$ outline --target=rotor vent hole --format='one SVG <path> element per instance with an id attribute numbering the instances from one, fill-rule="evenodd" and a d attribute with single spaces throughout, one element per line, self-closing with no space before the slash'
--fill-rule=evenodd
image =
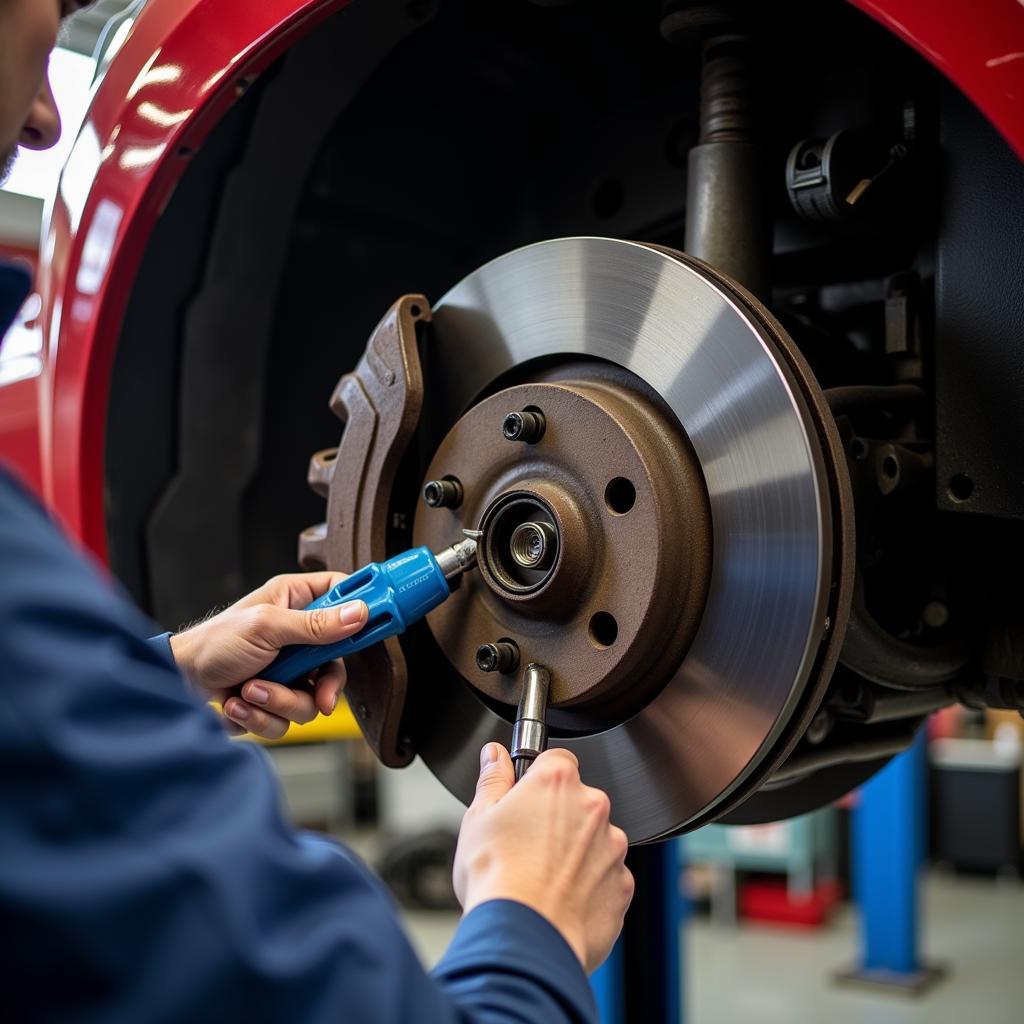
<path id="1" fill-rule="evenodd" d="M 589 625 L 589 631 L 592 642 L 600 648 L 607 648 L 613 645 L 617 638 L 618 628 L 616 620 L 609 612 L 599 612 L 592 616 Z"/>
<path id="2" fill-rule="evenodd" d="M 957 502 L 962 502 L 967 500 L 972 496 L 974 484 L 972 480 L 964 474 L 956 474 L 949 479 L 948 490 L 951 499 Z"/>
<path id="3" fill-rule="evenodd" d="M 623 477 L 616 477 L 610 481 L 606 488 L 605 495 L 606 505 L 613 514 L 624 515 L 630 511 L 636 502 L 636 490 L 634 484 L 629 480 Z"/>
<path id="4" fill-rule="evenodd" d="M 882 462 L 882 470 L 883 476 L 889 480 L 895 480 L 899 474 L 899 464 L 895 456 L 890 454 L 885 456 Z"/>

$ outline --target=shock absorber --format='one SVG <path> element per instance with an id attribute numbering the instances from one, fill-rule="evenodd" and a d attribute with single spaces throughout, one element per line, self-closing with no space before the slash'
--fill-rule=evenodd
<path id="1" fill-rule="evenodd" d="M 683 47 L 700 39 L 702 60 L 699 139 L 688 155 L 685 250 L 733 278 L 758 297 L 767 300 L 770 286 L 771 225 L 767 201 L 765 155 L 757 134 L 754 40 L 741 6 L 730 4 L 698 4 L 683 0 L 665 0 L 661 27 L 664 38 Z"/>

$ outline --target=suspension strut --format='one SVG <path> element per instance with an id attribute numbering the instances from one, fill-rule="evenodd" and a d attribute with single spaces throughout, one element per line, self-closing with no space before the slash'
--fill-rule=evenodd
<path id="1" fill-rule="evenodd" d="M 768 211 L 764 151 L 757 134 L 755 67 L 750 22 L 738 4 L 696 4 L 686 0 L 665 0 L 661 28 L 663 36 L 680 47 L 701 42 L 701 85 L 699 138 L 688 157 L 685 250 L 733 278 L 762 300 L 767 300 L 770 284 L 771 224 Z"/>

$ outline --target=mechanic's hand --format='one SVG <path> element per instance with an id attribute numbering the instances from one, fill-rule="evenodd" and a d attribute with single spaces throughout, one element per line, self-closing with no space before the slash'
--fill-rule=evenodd
<path id="1" fill-rule="evenodd" d="M 305 611 L 304 607 L 346 577 L 336 571 L 280 575 L 218 614 L 170 638 L 175 661 L 205 698 L 221 702 L 229 731 L 237 735 L 248 731 L 270 740 L 282 737 L 291 722 L 302 724 L 333 711 L 346 678 L 342 661 L 332 662 L 311 675 L 305 688 L 298 682 L 295 688 L 259 679 L 259 672 L 271 663 L 283 646 L 294 644 L 321 644 L 337 642 L 359 631 L 366 623 L 368 611 L 364 601 L 354 601 L 330 608 Z"/>
<path id="2" fill-rule="evenodd" d="M 610 824 L 608 795 L 581 782 L 577 757 L 562 748 L 542 752 L 521 781 L 514 785 L 514 769 L 508 752 L 498 743 L 489 743 L 481 751 L 481 771 L 474 801 L 465 814 L 459 837 L 454 866 L 454 889 L 465 912 L 490 899 L 511 899 L 527 905 L 545 917 L 563 935 L 588 973 L 604 962 L 621 930 L 624 916 L 633 894 L 634 880 L 624 862 L 628 839 L 621 829 Z"/>

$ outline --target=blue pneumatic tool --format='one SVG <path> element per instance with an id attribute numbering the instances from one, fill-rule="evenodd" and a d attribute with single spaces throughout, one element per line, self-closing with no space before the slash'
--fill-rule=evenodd
<path id="1" fill-rule="evenodd" d="M 307 609 L 338 606 L 349 601 L 363 600 L 369 609 L 367 623 L 360 632 L 335 644 L 287 646 L 259 676 L 273 682 L 290 683 L 329 661 L 355 653 L 400 633 L 442 603 L 451 594 L 449 582 L 476 565 L 476 539 L 467 538 L 435 554 L 425 547 L 414 548 L 381 563 L 372 563 L 361 568 L 308 605 Z"/>

